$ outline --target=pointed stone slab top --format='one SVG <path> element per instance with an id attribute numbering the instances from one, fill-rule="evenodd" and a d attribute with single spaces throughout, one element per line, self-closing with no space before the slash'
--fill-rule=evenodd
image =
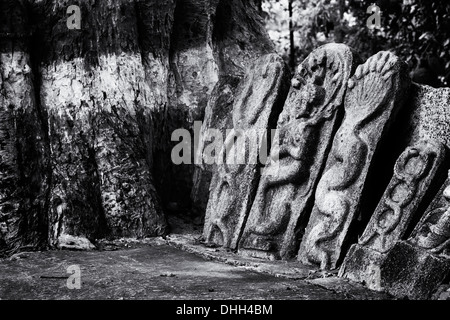
<path id="1" fill-rule="evenodd" d="M 255 200 L 252 207 L 240 245 L 239 252 L 244 255 L 270 259 L 289 258 L 295 255 L 299 244 L 298 234 L 301 228 L 301 219 L 311 212 L 313 201 L 314 191 L 324 166 L 334 133 L 337 129 L 338 118 L 342 116 L 339 111 L 343 111 L 343 99 L 348 79 L 356 66 L 350 48 L 342 44 L 328 44 L 313 51 L 299 66 L 292 80 L 289 95 L 278 121 L 279 141 L 272 149 L 268 164 L 264 169 Z"/>
<path id="2" fill-rule="evenodd" d="M 401 106 L 409 84 L 405 65 L 393 54 L 389 52 L 379 52 L 357 68 L 355 75 L 348 81 L 348 91 L 345 98 L 345 116 L 343 122 L 334 139 L 324 173 L 319 181 L 315 196 L 315 204 L 299 250 L 298 259 L 307 264 L 319 264 L 322 269 L 335 268 L 340 257 L 344 243 L 350 226 L 359 212 L 364 187 L 368 173 L 374 154 L 378 151 L 381 141 L 393 119 Z"/>
<path id="3" fill-rule="evenodd" d="M 259 179 L 259 164 L 254 160 L 259 158 L 259 148 L 255 144 L 254 133 L 258 134 L 258 138 L 264 138 L 260 134 L 271 128 L 275 127 L 276 120 L 281 110 L 288 91 L 289 78 L 287 69 L 283 61 L 278 55 L 269 54 L 255 60 L 238 86 L 233 106 L 233 127 L 227 136 L 218 158 L 218 171 L 214 174 L 210 190 L 210 196 L 207 208 L 203 235 L 206 243 L 236 249 L 239 237 L 241 233 L 256 191 L 257 183 Z M 232 154 L 244 155 L 244 164 L 240 163 L 234 164 Z M 235 137 L 242 137 L 246 140 L 243 148 L 239 142 L 235 144 Z"/>

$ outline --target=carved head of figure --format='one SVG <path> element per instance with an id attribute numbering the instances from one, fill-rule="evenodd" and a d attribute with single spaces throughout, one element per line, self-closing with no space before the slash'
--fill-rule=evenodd
<path id="1" fill-rule="evenodd" d="M 352 62 L 352 55 L 349 48 L 342 44 L 328 44 L 312 52 L 298 67 L 291 83 L 291 88 L 283 111 L 279 118 L 278 127 L 279 128 L 291 122 L 295 122 L 306 121 L 314 125 L 319 123 L 333 115 L 336 110 L 342 103 L 345 90 L 345 86 L 350 74 Z"/>
<path id="2" fill-rule="evenodd" d="M 279 156 L 289 156 L 297 160 L 313 158 L 311 147 L 320 134 L 319 125 L 334 114 L 337 108 L 341 106 L 345 90 L 345 86 L 350 74 L 352 63 L 352 54 L 347 46 L 340 44 L 328 44 L 314 51 L 299 65 L 291 82 L 291 88 L 283 110 L 279 117 L 277 126 L 279 135 L 279 143 L 272 149 L 271 158 L 275 160 Z"/>
<path id="3" fill-rule="evenodd" d="M 292 88 L 290 96 L 291 100 L 280 116 L 278 123 L 279 140 L 281 148 L 274 148 L 272 152 L 280 152 L 280 157 L 288 155 L 298 160 L 302 157 L 301 153 L 307 150 L 307 147 L 312 143 L 314 131 L 315 122 L 311 121 L 315 106 L 322 103 L 325 95 L 325 89 L 313 83 L 308 82 L 303 78 L 297 75 L 292 79 Z"/>
<path id="4" fill-rule="evenodd" d="M 293 109 L 293 114 L 292 116 L 296 119 L 304 118 L 306 119 L 310 118 L 312 113 L 315 106 L 322 104 L 325 97 L 325 90 L 324 88 L 313 83 L 307 83 L 301 91 L 300 96 L 300 103 L 296 104 Z"/>

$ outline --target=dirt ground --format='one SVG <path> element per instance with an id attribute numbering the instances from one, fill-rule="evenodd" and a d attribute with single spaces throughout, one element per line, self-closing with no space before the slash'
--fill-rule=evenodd
<path id="1" fill-rule="evenodd" d="M 376 293 L 342 279 L 332 276 L 318 275 L 310 270 L 299 268 L 297 263 L 271 262 L 239 258 L 236 254 L 205 247 L 185 235 L 141 241 L 123 240 L 102 246 L 101 250 L 85 251 L 65 251 L 23 252 L 6 259 L 0 260 L 0 299 L 5 300 L 13 299 L 54 300 L 89 300 L 93 299 L 136 300 L 191 300 L 231 299 L 304 300 L 389 299 L 387 295 Z M 68 271 L 69 266 L 80 267 L 80 289 L 69 289 L 67 282 L 75 283 Z"/>

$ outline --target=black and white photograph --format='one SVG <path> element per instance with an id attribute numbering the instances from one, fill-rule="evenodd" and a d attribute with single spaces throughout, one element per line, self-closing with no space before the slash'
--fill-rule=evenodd
<path id="1" fill-rule="evenodd" d="M 302 301 L 358 301 L 450 300 L 450 2 L 446 0 L 0 0 L 0 300 L 145 301 L 151 308 L 150 315 L 163 309 L 166 316 L 191 319 L 232 316 L 282 317 L 283 312 L 299 310 Z"/>

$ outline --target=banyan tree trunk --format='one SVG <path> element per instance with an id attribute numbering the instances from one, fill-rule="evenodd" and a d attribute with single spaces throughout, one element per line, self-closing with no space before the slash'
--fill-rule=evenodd
<path id="1" fill-rule="evenodd" d="M 232 94 L 248 65 L 256 58 L 274 50 L 259 16 L 257 2 L 241 0 L 0 0 L 0 255 L 19 250 L 67 245 L 68 235 L 93 241 L 103 238 L 160 236 L 170 231 L 166 218 L 167 208 L 180 208 L 186 213 L 195 209 L 202 215 L 208 195 L 210 168 L 196 168 L 193 163 L 177 166 L 170 161 L 171 149 L 177 142 L 171 142 L 172 130 L 183 128 L 193 131 L 193 121 L 206 121 L 208 125 L 222 129 L 229 119 Z M 71 4 L 81 8 L 81 28 L 69 29 L 67 21 L 72 15 L 66 11 Z M 223 110 L 211 117 L 213 110 Z"/>

